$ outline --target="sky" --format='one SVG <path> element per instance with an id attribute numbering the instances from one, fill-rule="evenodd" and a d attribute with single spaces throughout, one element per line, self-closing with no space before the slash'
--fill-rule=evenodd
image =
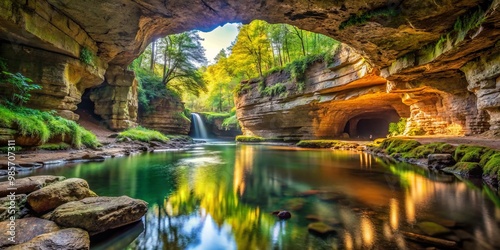
<path id="1" fill-rule="evenodd" d="M 200 37 L 204 39 L 201 43 L 205 50 L 206 57 L 209 62 L 209 64 L 214 62 L 214 59 L 221 49 L 225 49 L 230 46 L 232 41 L 234 41 L 238 33 L 238 23 L 228 23 L 221 27 L 220 26 L 213 30 L 209 32 L 199 32 Z"/>

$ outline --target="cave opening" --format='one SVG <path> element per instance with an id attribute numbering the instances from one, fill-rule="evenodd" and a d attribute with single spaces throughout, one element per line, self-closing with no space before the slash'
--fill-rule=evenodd
<path id="1" fill-rule="evenodd" d="M 99 123 L 103 120 L 100 116 L 95 113 L 95 103 L 90 99 L 91 91 L 92 93 L 92 88 L 90 88 L 85 90 L 81 97 L 81 101 L 77 106 L 77 110 L 74 112 L 80 116 L 79 121 L 90 121 L 94 123 Z"/>
<path id="2" fill-rule="evenodd" d="M 369 138 L 384 137 L 388 134 L 389 122 L 388 120 L 379 118 L 373 118 L 371 119 L 360 119 L 358 123 L 357 124 L 356 128 L 358 136 L 364 138 Z"/>

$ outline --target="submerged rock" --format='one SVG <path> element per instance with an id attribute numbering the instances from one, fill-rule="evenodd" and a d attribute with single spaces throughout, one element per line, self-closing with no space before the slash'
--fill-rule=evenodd
<path id="1" fill-rule="evenodd" d="M 336 233 L 335 229 L 333 227 L 329 226 L 324 223 L 320 222 L 309 223 L 308 228 L 309 232 L 311 232 L 319 235 L 324 236 L 331 234 Z"/>
<path id="2" fill-rule="evenodd" d="M 284 220 L 292 218 L 291 217 L 291 213 L 285 210 L 278 210 L 271 213 L 276 216 L 280 219 Z"/>
<path id="3" fill-rule="evenodd" d="M 39 235 L 54 232 L 60 230 L 56 223 L 51 221 L 37 218 L 33 217 L 28 217 L 30 218 L 19 219 L 15 221 L 16 235 L 15 240 L 16 240 L 15 244 L 19 244 L 27 242 Z M 0 248 L 7 247 L 5 246 L 13 245 L 13 242 L 7 240 L 11 236 L 8 231 L 10 221 L 4 221 L 0 223 L 0 228 L 5 229 L 2 233 L 0 240 Z"/>
<path id="4" fill-rule="evenodd" d="M 451 154 L 429 154 L 428 159 L 428 168 L 431 169 L 440 170 L 446 167 L 452 166 L 455 164 L 455 160 Z"/>
<path id="5" fill-rule="evenodd" d="M 62 176 L 33 176 L 31 177 L 21 178 L 16 180 L 13 186 L 11 186 L 9 181 L 0 182 L 0 197 L 7 196 L 12 191 L 7 189 L 10 187 L 13 187 L 17 188 L 15 191 L 16 194 L 27 194 L 40 189 L 47 185 L 66 179 Z"/>
<path id="6" fill-rule="evenodd" d="M 443 226 L 433 222 L 422 222 L 417 224 L 418 228 L 419 228 L 426 234 L 430 236 L 433 236 L 447 234 L 451 232 L 448 228 L 444 227 Z"/>
<path id="7" fill-rule="evenodd" d="M 97 196 L 94 192 L 90 190 L 88 184 L 85 180 L 78 178 L 71 178 L 54 184 L 43 188 L 32 193 L 28 195 L 27 200 L 33 211 L 37 213 L 43 213 L 51 210 L 65 203 L 72 201 L 77 201 L 89 197 L 93 197 Z"/>
<path id="8" fill-rule="evenodd" d="M 64 227 L 76 227 L 85 229 L 92 235 L 98 234 L 107 230 L 119 227 L 138 221 L 147 211 L 147 203 L 141 200 L 135 199 L 125 196 L 119 197 L 94 197 L 86 198 L 80 201 L 70 202 L 60 206 L 52 212 L 51 220 Z"/>
<path id="9" fill-rule="evenodd" d="M 70 228 L 48 233 L 42 234 L 38 236 L 27 242 L 7 248 L 9 250 L 43 249 L 72 250 L 88 250 L 90 246 L 89 234 L 85 231 L 81 229 L 75 228 Z"/>

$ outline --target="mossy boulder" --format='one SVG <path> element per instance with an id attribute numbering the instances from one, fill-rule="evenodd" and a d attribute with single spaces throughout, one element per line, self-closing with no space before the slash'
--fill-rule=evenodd
<path id="1" fill-rule="evenodd" d="M 380 147 L 383 149 L 385 149 L 386 153 L 392 155 L 392 154 L 409 152 L 415 148 L 416 148 L 422 144 L 415 140 L 400 139 L 398 138 L 391 138 L 383 141 Z"/>
<path id="2" fill-rule="evenodd" d="M 458 162 L 475 162 L 479 163 L 481 161 L 481 157 L 483 153 L 485 153 L 488 149 L 484 147 L 479 146 L 461 145 L 455 150 L 454 159 Z"/>
<path id="3" fill-rule="evenodd" d="M 402 155 L 405 158 L 413 158 L 417 159 L 426 158 L 431 154 L 450 154 L 454 152 L 455 148 L 455 147 L 449 144 L 441 142 L 435 142 L 437 143 L 432 143 L 420 145 L 407 152 Z"/>
<path id="4" fill-rule="evenodd" d="M 500 153 L 494 153 L 496 154 L 492 155 L 483 168 L 483 178 L 487 180 L 488 182 L 497 184 L 496 183 L 500 180 Z"/>
<path id="5" fill-rule="evenodd" d="M 483 170 L 479 163 L 473 162 L 459 162 L 454 165 L 455 166 L 449 167 L 447 167 L 442 169 L 444 172 L 451 173 L 466 177 L 481 177 L 483 173 Z"/>
<path id="6" fill-rule="evenodd" d="M 429 154 L 428 157 L 428 168 L 431 169 L 441 170 L 441 169 L 452 166 L 455 164 L 455 160 L 451 154 Z"/>

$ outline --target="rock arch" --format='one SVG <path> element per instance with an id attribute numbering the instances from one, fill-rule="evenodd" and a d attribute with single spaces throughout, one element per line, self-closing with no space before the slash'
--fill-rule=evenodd
<path id="1" fill-rule="evenodd" d="M 389 81 L 388 90 L 398 95 L 419 92 L 422 96 L 440 89 L 435 83 L 449 86 L 444 92 L 460 97 L 452 100 L 466 103 L 469 110 L 465 116 L 464 126 L 467 133 L 477 133 L 487 130 L 489 125 L 496 130 L 500 125 L 500 103 L 495 98 L 500 90 L 498 62 L 500 46 L 498 47 L 500 15 L 496 12 L 498 1 L 485 0 L 433 1 L 402 0 L 386 1 L 325 1 L 321 0 L 299 1 L 269 0 L 265 1 L 213 0 L 192 1 L 188 0 L 161 1 L 157 0 L 111 0 L 107 1 L 87 0 L 78 1 L 62 0 L 5 0 L 0 5 L 0 28 L 1 48 L 0 56 L 12 59 L 14 70 L 25 71 L 28 76 L 48 87 L 55 84 L 47 78 L 65 79 L 59 83 L 59 94 L 42 90 L 38 95 L 42 98 L 51 98 L 55 104 L 46 106 L 75 119 L 72 111 L 84 89 L 105 83 L 111 90 L 107 92 L 117 109 L 126 109 L 121 112 L 110 114 L 109 123 L 117 130 L 135 124 L 134 111 L 137 107 L 126 98 L 133 98 L 135 91 L 133 77 L 125 68 L 147 45 L 152 39 L 161 36 L 193 29 L 209 30 L 225 22 L 248 22 L 254 19 L 262 19 L 272 23 L 288 23 L 304 29 L 327 35 L 350 45 L 373 67 L 376 73 Z M 29 54 L 28 50 L 50 53 L 50 57 L 60 57 L 62 62 L 46 62 L 42 56 L 36 61 L 46 69 L 42 74 L 31 75 L 30 63 L 20 55 Z M 454 30 L 454 24 L 459 19 L 463 22 L 468 21 L 467 16 L 481 9 L 485 15 L 484 23 L 467 30 Z M 85 49 L 93 55 L 87 63 L 82 63 L 79 59 Z M 445 123 L 451 123 L 460 111 L 457 109 L 444 117 Z M 67 71 L 62 70 L 61 63 L 71 64 L 73 74 L 68 78 Z M 476 100 L 472 100 L 469 94 L 474 92 Z M 432 106 L 437 103 L 425 103 Z"/>

